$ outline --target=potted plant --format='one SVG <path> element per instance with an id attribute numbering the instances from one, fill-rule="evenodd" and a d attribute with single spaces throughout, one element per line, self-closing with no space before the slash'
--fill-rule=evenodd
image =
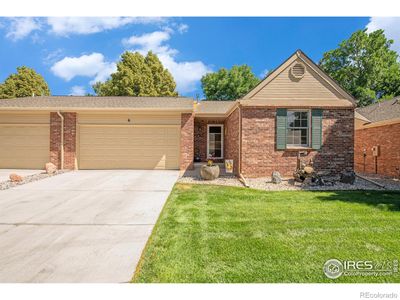
<path id="1" fill-rule="evenodd" d="M 214 164 L 214 161 L 212 156 L 210 155 L 209 157 L 206 165 L 202 165 L 200 171 L 201 178 L 205 180 L 213 180 L 219 177 L 220 171 L 220 169 L 218 165 Z"/>

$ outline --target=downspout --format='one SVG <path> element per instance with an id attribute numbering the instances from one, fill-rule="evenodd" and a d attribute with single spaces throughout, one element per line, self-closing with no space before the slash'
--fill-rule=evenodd
<path id="1" fill-rule="evenodd" d="M 57 113 L 61 120 L 61 148 L 61 170 L 65 169 L 64 168 L 64 118 L 60 112 L 61 111 L 57 111 Z"/>
<path id="2" fill-rule="evenodd" d="M 239 158 L 238 167 L 239 178 L 242 183 L 243 183 L 245 187 L 249 188 L 250 187 L 245 178 L 241 172 L 242 154 L 241 150 L 242 146 L 242 119 L 240 101 L 238 106 L 239 112 L 239 149 L 238 154 Z"/>

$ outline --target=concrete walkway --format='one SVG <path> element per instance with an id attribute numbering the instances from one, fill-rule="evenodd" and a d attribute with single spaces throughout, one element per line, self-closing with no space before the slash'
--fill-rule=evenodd
<path id="1" fill-rule="evenodd" d="M 131 278 L 146 242 L 178 175 L 179 171 L 100 170 L 70 172 L 0 192 L 0 282 L 128 282 Z"/>

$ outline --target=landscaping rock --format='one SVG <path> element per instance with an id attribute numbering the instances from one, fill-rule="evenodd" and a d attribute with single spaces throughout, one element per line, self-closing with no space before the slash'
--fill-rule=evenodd
<path id="1" fill-rule="evenodd" d="M 10 180 L 0 182 L 0 190 L 5 190 L 13 187 L 18 186 L 43 179 L 47 178 L 53 175 L 48 175 L 45 171 L 41 173 L 35 174 L 22 177 L 16 174 L 11 174 L 10 176 Z M 16 175 L 22 178 L 22 181 L 18 182 L 14 181 L 11 180 L 11 175 Z M 56 175 L 61 174 L 69 171 L 67 170 L 61 170 L 53 174 Z"/>
<path id="2" fill-rule="evenodd" d="M 313 167 L 309 166 L 305 166 L 303 170 L 304 170 L 304 173 L 309 174 L 315 173 L 314 172 L 314 171 Z"/>
<path id="3" fill-rule="evenodd" d="M 325 185 L 321 185 L 318 183 L 314 183 L 311 185 L 306 185 L 296 182 L 292 179 L 287 180 L 283 179 L 281 184 L 273 184 L 271 181 L 271 177 L 255 178 L 246 178 L 247 181 L 251 188 L 270 191 L 295 190 L 327 191 L 334 190 L 389 190 L 400 191 L 400 181 L 391 179 L 378 179 L 375 177 L 371 178 L 385 185 L 385 189 L 382 189 L 373 184 L 358 177 L 353 185 L 341 183 L 332 177 L 326 178 L 323 179 Z M 198 184 L 207 184 L 229 186 L 243 187 L 243 184 L 234 176 L 228 177 L 224 176 L 212 181 L 202 180 L 198 177 L 182 177 L 177 180 L 181 183 Z M 0 185 L 0 191 L 1 189 L 1 183 Z"/>
<path id="4" fill-rule="evenodd" d="M 277 184 L 278 184 L 282 183 L 282 179 L 281 175 L 278 171 L 274 171 L 272 174 L 272 183 Z"/>
<path id="5" fill-rule="evenodd" d="M 340 182 L 353 185 L 356 179 L 356 176 L 354 172 L 352 171 L 345 171 L 341 173 Z"/>
<path id="6" fill-rule="evenodd" d="M 312 177 L 306 177 L 303 182 L 302 184 L 305 186 L 309 185 L 312 186 L 310 185 L 315 185 L 314 180 L 313 182 Z"/>
<path id="7" fill-rule="evenodd" d="M 210 166 L 206 165 L 202 165 L 204 166 L 201 166 L 200 171 L 201 178 L 205 180 L 213 180 L 218 178 L 220 173 L 220 169 L 218 165 L 214 165 Z"/>
<path id="8" fill-rule="evenodd" d="M 11 182 L 18 182 L 18 183 L 23 181 L 23 177 L 17 174 L 13 173 L 11 173 L 9 177 Z"/>
<path id="9" fill-rule="evenodd" d="M 57 172 L 57 168 L 53 163 L 49 162 L 48 164 L 47 162 L 45 166 L 46 172 L 48 175 L 53 175 Z"/>

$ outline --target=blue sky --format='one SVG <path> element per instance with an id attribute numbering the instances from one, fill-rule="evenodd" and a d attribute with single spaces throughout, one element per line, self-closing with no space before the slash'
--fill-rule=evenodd
<path id="1" fill-rule="evenodd" d="M 24 65 L 31 67 L 44 76 L 49 85 L 53 95 L 83 94 L 87 92 L 92 92 L 91 83 L 105 80 L 113 71 L 121 53 L 127 50 L 146 52 L 151 49 L 158 54 L 163 63 L 175 77 L 181 95 L 194 97 L 201 93 L 200 80 L 201 76 L 208 72 L 215 71 L 222 67 L 229 68 L 236 64 L 247 64 L 251 66 L 255 74 L 261 77 L 267 70 L 272 70 L 299 48 L 317 62 L 325 51 L 335 48 L 343 40 L 349 37 L 353 31 L 366 28 L 373 30 L 380 28 L 385 29 L 389 37 L 395 40 L 394 49 L 400 50 L 396 41 L 400 41 L 400 18 L 342 17 L 338 18 L 322 17 L 297 18 L 293 17 L 257 17 L 241 18 L 237 17 L 169 18 L 84 18 L 74 17 L 72 18 L 0 18 L 0 81 L 2 81 L 19 66 Z"/>

